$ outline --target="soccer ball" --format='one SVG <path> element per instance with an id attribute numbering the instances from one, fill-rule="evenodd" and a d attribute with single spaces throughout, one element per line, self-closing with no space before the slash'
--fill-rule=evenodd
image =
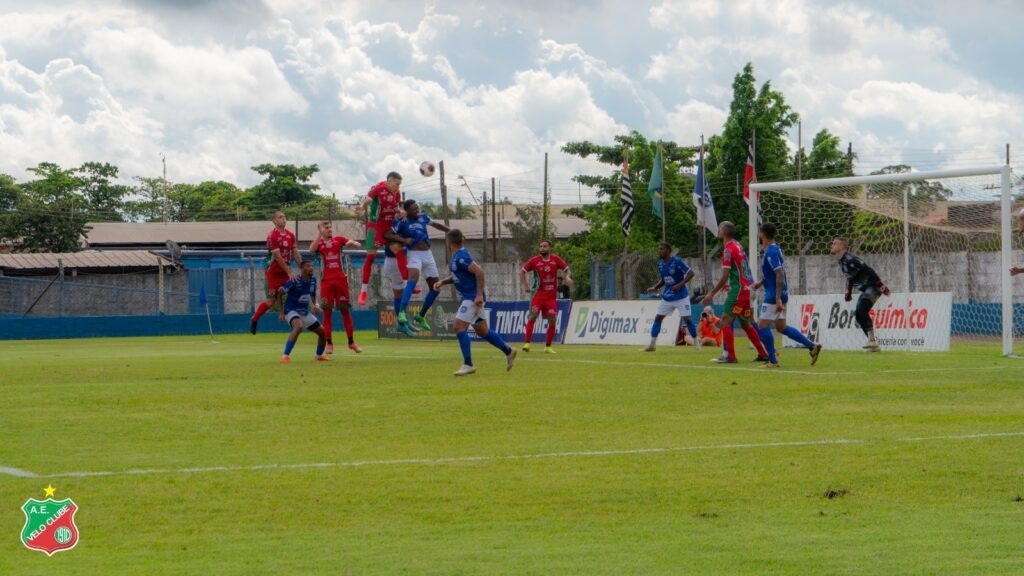
<path id="1" fill-rule="evenodd" d="M 421 174 L 425 177 L 430 177 L 434 175 L 435 170 L 435 166 L 432 162 L 428 161 L 423 161 L 419 166 L 419 170 Z"/>

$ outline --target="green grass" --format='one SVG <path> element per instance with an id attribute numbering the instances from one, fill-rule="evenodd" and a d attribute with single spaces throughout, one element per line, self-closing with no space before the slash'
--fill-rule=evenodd
<path id="1" fill-rule="evenodd" d="M 365 333 L 361 357 L 341 349 L 331 364 L 311 361 L 313 338 L 304 334 L 290 366 L 277 364 L 283 335 L 222 336 L 217 345 L 198 337 L 2 342 L 0 351 L 0 465 L 33 472 L 36 479 L 0 474 L 0 574 L 993 574 L 1024 573 L 1020 544 L 1024 514 L 1024 361 L 1000 358 L 996 346 L 959 345 L 950 353 L 825 353 L 813 369 L 802 351 L 786 349 L 781 370 L 711 365 L 715 350 L 663 349 L 647 355 L 635 347 L 559 347 L 557 357 L 522 353 L 514 371 L 506 374 L 502 355 L 485 344 L 473 345 L 479 373 L 462 379 L 450 375 L 461 364 L 456 343 L 382 342 Z M 78 504 L 79 546 L 51 557 L 21 547 L 22 504 L 49 483 Z M 67 476 L 77 472 L 110 472 L 106 475 Z"/>

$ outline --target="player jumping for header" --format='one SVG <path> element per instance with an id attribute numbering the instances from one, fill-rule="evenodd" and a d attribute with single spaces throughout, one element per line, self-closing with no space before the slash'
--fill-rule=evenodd
<path id="1" fill-rule="evenodd" d="M 377 249 L 386 245 L 385 233 L 391 229 L 402 199 L 400 188 L 402 177 L 395 171 L 388 173 L 385 181 L 379 182 L 370 189 L 366 196 L 355 209 L 355 215 L 359 215 L 369 206 L 369 220 L 366 225 L 366 257 L 362 271 L 362 282 L 357 304 L 363 307 L 366 303 L 370 279 Z M 394 250 L 394 256 L 403 280 L 407 280 L 406 256 L 403 250 Z"/>
<path id="2" fill-rule="evenodd" d="M 861 293 L 858 299 L 855 315 L 856 320 L 868 339 L 864 349 L 874 352 L 880 351 L 880 347 L 875 336 L 870 312 L 876 301 L 883 295 L 888 296 L 890 292 L 875 271 L 862 260 L 849 251 L 849 241 L 842 237 L 835 237 L 831 246 L 831 253 L 838 261 L 841 269 L 847 279 L 847 285 L 845 293 L 845 301 L 850 302 L 852 298 L 852 289 L 857 288 Z"/>
<path id="3" fill-rule="evenodd" d="M 741 245 L 735 240 L 736 230 L 735 225 L 727 220 L 719 225 L 719 237 L 725 244 L 723 251 L 722 266 L 723 273 L 717 284 L 701 301 L 704 306 L 710 305 L 714 296 L 728 284 L 730 289 L 724 305 L 721 325 L 726 355 L 715 360 L 720 363 L 737 363 L 733 330 L 732 325 L 734 318 L 739 320 L 740 324 L 758 353 L 759 357 L 768 357 L 754 324 L 750 290 L 751 280 L 746 255 Z"/>
<path id="4" fill-rule="evenodd" d="M 783 255 L 780 246 L 774 241 L 778 230 L 773 223 L 764 223 L 759 230 L 759 239 L 764 251 L 761 267 L 761 279 L 751 286 L 755 291 L 764 286 L 764 297 L 759 316 L 759 331 L 762 342 L 768 353 L 767 367 L 779 367 L 775 346 L 775 339 L 770 326 L 774 322 L 776 330 L 809 350 L 812 366 L 817 362 L 822 346 L 812 342 L 795 327 L 787 326 L 786 319 L 786 306 L 788 302 L 788 286 Z"/>
<path id="5" fill-rule="evenodd" d="M 551 253 L 551 243 L 547 240 L 541 240 L 539 247 L 539 253 L 530 259 L 519 271 L 520 281 L 527 293 L 533 292 L 528 318 L 525 328 L 523 351 L 529 353 L 535 323 L 538 315 L 547 320 L 547 330 L 545 340 L 545 353 L 555 354 L 552 346 L 556 330 L 558 287 L 558 272 L 563 269 L 565 285 L 571 288 L 573 284 L 568 265 L 558 256 Z M 532 286 L 527 284 L 526 275 L 529 271 L 535 275 Z"/>
<path id="6" fill-rule="evenodd" d="M 396 312 L 399 327 L 408 323 L 406 309 L 420 277 L 425 277 L 429 289 L 423 304 L 413 320 L 421 328 L 425 330 L 431 329 L 425 317 L 440 293 L 432 288 L 439 278 L 438 269 L 430 247 L 430 242 L 427 225 L 444 232 L 448 232 L 449 228 L 443 224 L 432 221 L 430 217 L 422 213 L 417 202 L 411 199 L 404 202 L 403 207 L 406 214 L 404 218 L 395 218 L 392 229 L 385 233 L 385 238 L 390 241 L 399 242 L 407 249 L 408 270 L 407 281 Z"/>

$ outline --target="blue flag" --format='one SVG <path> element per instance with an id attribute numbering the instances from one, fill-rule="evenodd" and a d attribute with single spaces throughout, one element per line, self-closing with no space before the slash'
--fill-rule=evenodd
<path id="1" fill-rule="evenodd" d="M 204 308 L 208 303 L 207 295 L 205 289 L 205 284 L 201 289 L 199 296 L 199 305 Z"/>
<path id="2" fill-rule="evenodd" d="M 663 214 L 662 206 L 663 194 L 662 159 L 661 148 L 658 147 L 648 187 L 648 193 L 652 201 L 652 211 L 655 216 L 662 218 Z"/>
<path id="3" fill-rule="evenodd" d="M 704 150 L 701 146 L 699 157 L 696 177 L 693 194 L 693 201 L 696 208 L 696 221 L 699 226 L 703 226 L 717 236 L 718 230 L 718 223 L 710 189 L 704 167 Z"/>

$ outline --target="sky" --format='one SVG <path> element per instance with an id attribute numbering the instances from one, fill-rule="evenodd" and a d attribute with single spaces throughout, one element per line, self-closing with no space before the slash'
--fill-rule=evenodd
<path id="1" fill-rule="evenodd" d="M 451 195 L 471 202 L 496 177 L 500 195 L 518 202 L 540 201 L 544 156 L 547 152 L 554 203 L 593 200 L 595 194 L 571 181 L 577 173 L 607 173 L 610 168 L 559 152 L 565 142 L 583 140 L 604 143 L 631 130 L 690 146 L 721 130 L 730 106 L 732 79 L 750 61 L 759 83 L 770 81 L 800 116 L 805 147 L 820 129 L 829 129 L 858 153 L 858 174 L 901 162 L 922 170 L 1003 163 L 1006 143 L 1024 159 L 1024 76 L 1016 72 L 1024 40 L 1015 30 L 1024 19 L 1024 1 L 980 1 L 666 0 L 618 2 L 608 0 L 434 1 L 197 0 L 47 1 L 0 0 L 0 171 L 26 181 L 26 168 L 47 160 L 69 168 L 90 160 L 117 164 L 124 179 L 160 176 L 165 158 L 169 181 L 225 180 L 248 187 L 261 179 L 250 167 L 262 163 L 318 164 L 321 191 L 348 202 L 395 169 L 403 174 L 406 193 L 425 201 L 438 197 L 438 176 L 423 178 L 415 169 L 422 160 L 444 161 Z M 789 136 L 795 151 L 797 131 Z"/>

